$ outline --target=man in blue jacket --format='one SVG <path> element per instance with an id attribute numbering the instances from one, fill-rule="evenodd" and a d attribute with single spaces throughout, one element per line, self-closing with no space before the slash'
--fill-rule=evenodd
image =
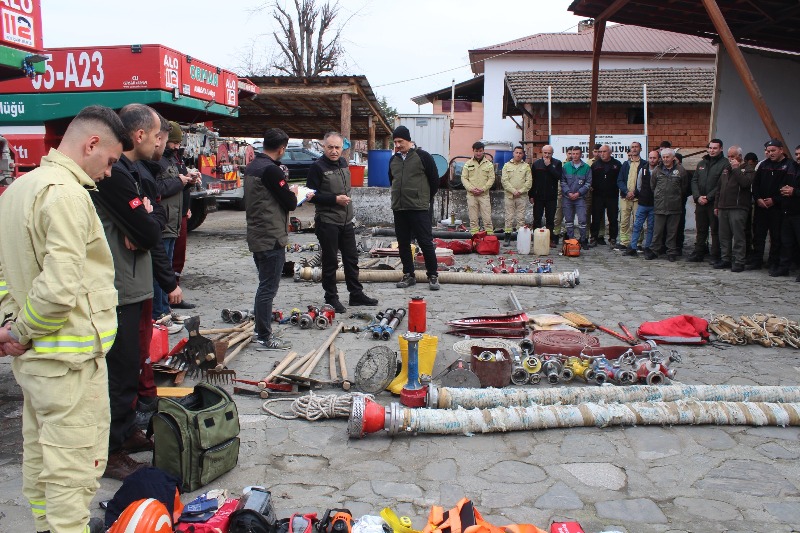
<path id="1" fill-rule="evenodd" d="M 582 247 L 588 247 L 588 242 L 586 228 L 586 211 L 585 198 L 592 184 L 592 175 L 590 167 L 582 160 L 582 150 L 579 145 L 568 148 L 569 161 L 563 164 L 562 168 L 563 172 L 561 182 L 562 200 L 564 215 L 566 223 L 566 239 L 574 239 L 574 220 L 577 215 L 580 235 L 580 242 Z"/>

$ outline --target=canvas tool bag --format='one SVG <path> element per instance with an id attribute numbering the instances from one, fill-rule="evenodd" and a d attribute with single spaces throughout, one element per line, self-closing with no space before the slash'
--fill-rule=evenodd
<path id="1" fill-rule="evenodd" d="M 225 390 L 204 382 L 197 384 L 191 394 L 181 399 L 159 398 L 156 412 L 152 418 L 148 432 L 154 435 L 153 465 L 181 479 L 181 489 L 185 492 L 195 491 L 237 466 L 240 442 L 238 436 L 240 430 L 238 412 L 235 403 Z"/>

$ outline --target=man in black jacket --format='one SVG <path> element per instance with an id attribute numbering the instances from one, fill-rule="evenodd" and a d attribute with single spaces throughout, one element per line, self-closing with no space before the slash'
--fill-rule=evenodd
<path id="1" fill-rule="evenodd" d="M 403 278 L 395 285 L 399 288 L 405 288 L 416 285 L 415 268 L 410 246 L 412 238 L 416 240 L 423 254 L 430 290 L 439 290 L 437 263 L 432 236 L 432 203 L 439 186 L 439 177 L 434 160 L 428 152 L 412 147 L 410 132 L 407 127 L 401 125 L 394 129 L 393 136 L 396 151 L 389 163 L 389 178 L 391 185 L 391 206 L 394 215 L 395 229 L 400 257 L 403 267 Z"/>
<path id="2" fill-rule="evenodd" d="M 718 218 L 714 213 L 714 206 L 719 190 L 719 183 L 723 172 L 731 170 L 731 166 L 723 151 L 723 142 L 719 139 L 712 139 L 707 146 L 708 152 L 698 164 L 691 180 L 691 189 L 695 204 L 696 231 L 697 229 L 694 251 L 686 261 L 693 262 L 701 262 L 706 254 L 710 254 L 713 263 L 720 260 L 720 246 L 718 236 Z"/>
<path id="3" fill-rule="evenodd" d="M 771 139 L 765 143 L 765 151 L 767 158 L 759 164 L 753 183 L 753 196 L 755 203 L 753 222 L 754 230 L 754 237 L 753 241 L 754 251 L 750 261 L 745 265 L 745 270 L 756 270 L 761 268 L 765 249 L 767 233 L 770 237 L 770 249 L 768 259 L 768 267 L 773 270 L 778 268 L 780 255 L 782 215 L 781 203 L 782 195 L 780 190 L 782 186 L 790 181 L 789 177 L 797 172 L 797 166 L 794 161 L 786 157 L 783 151 L 783 143 L 777 139 Z"/>
<path id="4" fill-rule="evenodd" d="M 378 304 L 378 300 L 364 294 L 362 285 L 359 281 L 358 254 L 355 240 L 354 221 L 354 213 L 350 194 L 351 180 L 348 161 L 342 156 L 343 138 L 338 132 L 329 132 L 323 139 L 323 156 L 312 164 L 307 177 L 307 187 L 315 191 L 314 195 L 309 201 L 315 205 L 315 232 L 320 244 L 322 264 L 322 280 L 325 302 L 331 305 L 337 313 L 345 313 L 346 309 L 339 299 L 336 278 L 336 272 L 338 264 L 337 251 L 341 253 L 346 286 L 350 295 L 349 305 L 354 306 L 362 305 L 373 306 Z"/>
<path id="5" fill-rule="evenodd" d="M 533 205 L 533 226 L 537 228 L 541 227 L 543 214 L 545 218 L 545 227 L 550 230 L 551 248 L 557 247 L 559 237 L 554 230 L 557 221 L 560 230 L 561 222 L 554 219 L 559 211 L 560 197 L 560 185 L 562 174 L 562 162 L 553 157 L 554 151 L 552 145 L 545 145 L 542 149 L 542 157 L 534 161 L 532 166 L 533 174 L 533 185 L 529 192 L 530 201 Z"/>
<path id="6" fill-rule="evenodd" d="M 104 476 L 120 480 L 145 465 L 129 458 L 128 453 L 152 449 L 152 443 L 135 425 L 135 412 L 140 366 L 140 349 L 139 324 L 143 303 L 153 296 L 153 274 L 150 250 L 160 243 L 161 227 L 151 213 L 153 209 L 150 201 L 144 194 L 140 174 L 134 162 L 143 159 L 151 159 L 155 151 L 161 126 L 160 118 L 153 109 L 141 104 L 129 104 L 120 111 L 120 117 L 133 142 L 133 149 L 124 152 L 112 168 L 111 176 L 98 184 L 98 194 L 94 197 L 98 214 L 103 225 L 114 262 L 115 272 L 115 284 L 119 297 L 117 309 L 118 329 L 116 338 L 106 357 L 108 370 L 111 419 L 109 435 L 109 456 Z"/>
<path id="7" fill-rule="evenodd" d="M 247 243 L 258 271 L 259 283 L 256 293 L 254 306 L 256 342 L 267 349 L 289 349 L 290 343 L 272 335 L 272 303 L 278 289 L 285 260 L 285 247 L 288 242 L 288 213 L 297 207 L 297 186 L 288 186 L 288 170 L 279 164 L 288 144 L 289 137 L 282 129 L 272 128 L 265 132 L 263 143 L 263 153 L 257 153 L 255 158 L 244 170 L 244 193 L 247 227 Z"/>
<path id="8" fill-rule="evenodd" d="M 604 239 L 599 236 L 601 228 L 604 228 L 607 213 L 609 228 L 609 245 L 615 247 L 619 226 L 618 222 L 619 208 L 618 199 L 619 189 L 617 185 L 617 179 L 621 169 L 622 163 L 618 160 L 612 157 L 611 147 L 604 143 L 598 151 L 599 157 L 591 164 L 592 176 L 592 196 L 591 237 L 590 244 L 605 244 Z"/>

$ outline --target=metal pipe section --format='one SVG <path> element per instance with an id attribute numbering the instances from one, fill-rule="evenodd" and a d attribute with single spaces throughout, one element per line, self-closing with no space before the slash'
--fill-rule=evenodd
<path id="1" fill-rule="evenodd" d="M 388 324 L 383 328 L 380 334 L 380 338 L 385 341 L 388 341 L 395 330 L 406 314 L 406 310 L 400 307 L 392 317 Z"/>
<path id="2" fill-rule="evenodd" d="M 419 359 L 419 343 L 423 337 L 422 333 L 408 332 L 402 336 L 408 342 L 408 380 L 403 388 L 407 390 L 419 390 L 423 388 L 419 380 L 419 367 L 418 363 Z"/>
<path id="3" fill-rule="evenodd" d="M 575 405 L 594 402 L 623 403 L 652 401 L 669 402 L 685 400 L 740 402 L 744 401 L 778 403 L 800 402 L 800 386 L 756 386 L 734 385 L 669 385 L 663 386 L 633 385 L 625 387 L 611 387 L 595 388 L 579 387 L 544 389 L 517 389 L 513 388 L 493 389 L 475 389 L 438 387 L 430 385 L 427 405 L 431 408 L 446 409 L 455 409 L 490 408 L 504 406 L 518 406 L 568 404 Z"/>

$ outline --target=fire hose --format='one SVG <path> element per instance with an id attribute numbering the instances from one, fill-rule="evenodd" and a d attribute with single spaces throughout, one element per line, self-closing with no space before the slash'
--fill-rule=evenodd
<path id="1" fill-rule="evenodd" d="M 571 272 L 548 273 L 504 274 L 464 272 L 438 272 L 439 283 L 450 284 L 501 285 L 509 286 L 513 285 L 539 287 L 551 286 L 560 287 L 576 287 L 580 282 L 578 269 Z M 404 274 L 400 271 L 386 270 L 360 270 L 358 279 L 362 282 L 399 282 Z M 304 267 L 295 265 L 294 281 L 321 281 L 321 267 Z M 427 274 L 418 270 L 415 274 L 418 282 L 427 283 Z M 341 269 L 336 272 L 337 281 L 344 281 L 344 273 Z"/>
<path id="2" fill-rule="evenodd" d="M 699 425 L 703 424 L 765 426 L 800 426 L 800 403 L 733 402 L 715 401 L 679 400 L 672 402 L 588 403 L 577 405 L 560 405 L 517 407 L 499 407 L 488 409 L 435 410 L 422 408 L 408 409 L 394 402 L 387 408 L 364 398 L 354 397 L 348 425 L 349 438 L 363 438 L 366 434 L 385 430 L 392 436 L 400 433 L 451 434 L 472 434 L 572 427 L 590 427 L 657 425 Z"/>
<path id="3" fill-rule="evenodd" d="M 429 408 L 448 409 L 480 409 L 504 406 L 555 405 L 574 405 L 603 402 L 611 403 L 652 402 L 671 402 L 691 399 L 700 401 L 753 402 L 784 403 L 800 402 L 800 386 L 755 386 L 733 385 L 672 385 L 660 386 L 634 385 L 626 387 L 605 387 L 597 388 L 577 387 L 546 389 L 477 389 L 440 387 L 430 385 L 427 403 Z"/>
<path id="4" fill-rule="evenodd" d="M 432 229 L 432 237 L 443 239 L 471 239 L 473 236 L 469 231 L 456 231 Z M 377 227 L 372 229 L 372 236 L 389 236 L 393 237 L 396 236 L 395 230 L 392 228 L 383 228 Z M 504 235 L 504 229 L 496 229 L 493 234 Z M 512 232 L 512 238 L 516 240 L 516 232 Z"/>

